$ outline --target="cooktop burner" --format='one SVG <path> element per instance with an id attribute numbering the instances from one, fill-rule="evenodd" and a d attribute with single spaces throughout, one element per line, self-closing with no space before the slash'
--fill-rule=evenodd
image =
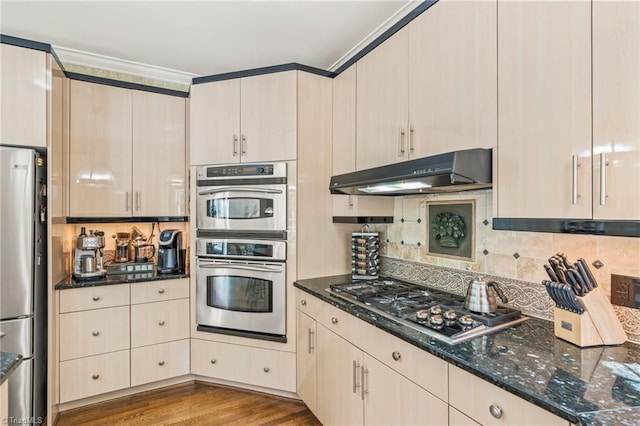
<path id="1" fill-rule="evenodd" d="M 332 284 L 327 291 L 336 296 L 345 299 L 417 330 L 437 339 L 453 344 L 474 337 L 514 325 L 525 320 L 520 311 L 501 306 L 494 314 L 483 314 L 469 311 L 464 308 L 464 297 L 434 289 L 393 279 L 379 279 L 368 281 L 356 281 L 340 284 Z"/>

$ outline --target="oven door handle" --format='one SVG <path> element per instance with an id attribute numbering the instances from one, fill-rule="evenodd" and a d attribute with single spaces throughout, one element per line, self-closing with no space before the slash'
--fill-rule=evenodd
<path id="1" fill-rule="evenodd" d="M 271 267 L 267 266 L 247 265 L 221 264 L 199 264 L 198 266 L 199 268 L 212 269 L 222 268 L 231 269 L 248 270 L 252 271 L 269 272 L 281 273 L 285 270 L 281 267 Z"/>
<path id="2" fill-rule="evenodd" d="M 222 187 L 214 189 L 205 190 L 198 193 L 200 195 L 207 195 L 225 192 L 251 192 L 273 194 L 281 194 L 284 192 L 281 190 L 273 189 L 269 189 L 249 187 L 234 187 L 230 186 L 228 187 Z"/>

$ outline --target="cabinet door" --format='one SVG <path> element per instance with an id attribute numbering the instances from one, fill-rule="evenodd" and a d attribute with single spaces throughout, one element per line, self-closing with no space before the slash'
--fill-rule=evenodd
<path id="1" fill-rule="evenodd" d="M 364 415 L 365 425 L 395 425 L 399 426 L 406 425 L 429 425 L 440 426 L 448 423 L 448 405 L 425 390 L 365 353 L 364 358 L 364 373 L 362 377 L 362 384 L 364 395 Z"/>
<path id="2" fill-rule="evenodd" d="M 438 2 L 408 25 L 409 31 L 409 158 L 419 158 L 461 149 L 494 147 L 497 142 L 497 84 L 496 1 L 457 1 L 445 0 Z"/>
<path id="3" fill-rule="evenodd" d="M 318 323 L 317 333 L 317 416 L 322 423 L 328 425 L 362 425 L 364 417 L 361 393 L 361 371 L 363 360 L 363 353 L 359 349 Z"/>
<path id="4" fill-rule="evenodd" d="M 296 71 L 283 72 L 249 77 L 241 79 L 241 141 L 240 146 L 242 162 L 282 161 L 296 159 L 297 133 L 297 104 Z"/>
<path id="5" fill-rule="evenodd" d="M 184 216 L 186 212 L 185 177 L 185 115 L 186 111 L 184 98 L 139 91 L 132 91 L 133 101 L 133 161 L 132 165 L 133 177 L 133 216 Z"/>
<path id="6" fill-rule="evenodd" d="M 70 86 L 70 191 L 70 216 L 126 217 L 132 215 L 131 155 L 132 119 L 131 90 L 73 80 Z"/>
<path id="7" fill-rule="evenodd" d="M 553 218 L 591 218 L 591 75 L 591 2 L 516 2 L 499 0 L 498 5 L 498 163 L 497 187 L 498 217 Z M 573 155 L 577 160 L 577 180 L 573 179 Z"/>
<path id="8" fill-rule="evenodd" d="M 47 105 L 47 61 L 45 52 L 0 43 L 0 123 L 0 144 L 41 147 L 46 147 Z"/>
<path id="9" fill-rule="evenodd" d="M 191 165 L 198 165 L 236 163 L 240 162 L 239 149 L 240 125 L 240 79 L 234 79 L 202 84 L 192 85 L 191 90 L 190 113 L 190 159 Z"/>
<path id="10" fill-rule="evenodd" d="M 408 29 L 405 27 L 357 62 L 357 169 L 361 170 L 385 164 L 400 162 L 407 159 L 408 143 L 407 125 L 408 117 Z"/>
<path id="11" fill-rule="evenodd" d="M 594 175 L 593 208 L 594 219 L 640 220 L 640 190 L 637 185 L 640 180 L 640 3 L 620 1 L 593 1 L 593 8 L 593 171 Z M 601 188 L 602 161 L 609 164 L 604 166 L 605 178 L 605 186 Z"/>
<path id="12" fill-rule="evenodd" d="M 297 320 L 297 341 L 296 351 L 297 369 L 297 393 L 313 413 L 317 412 L 316 401 L 316 321 L 298 310 L 296 310 Z"/>

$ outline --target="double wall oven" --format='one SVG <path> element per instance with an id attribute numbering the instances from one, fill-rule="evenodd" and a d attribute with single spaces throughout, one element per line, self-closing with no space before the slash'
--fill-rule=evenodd
<path id="1" fill-rule="evenodd" d="M 196 318 L 198 330 L 277 341 L 286 341 L 286 266 L 287 182 L 286 163 L 269 163 L 265 164 L 247 164 L 203 166 L 197 168 L 196 197 L 196 268 Z"/>

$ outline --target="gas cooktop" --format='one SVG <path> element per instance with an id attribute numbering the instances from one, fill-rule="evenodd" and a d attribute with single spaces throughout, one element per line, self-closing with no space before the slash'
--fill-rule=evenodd
<path id="1" fill-rule="evenodd" d="M 419 285 L 392 279 L 378 279 L 367 281 L 356 281 L 340 284 L 334 284 L 325 290 L 337 297 L 344 299 L 447 343 L 453 344 L 517 324 L 527 319 L 517 310 L 500 306 L 495 313 L 485 314 L 469 311 L 464 308 L 464 297 Z"/>

